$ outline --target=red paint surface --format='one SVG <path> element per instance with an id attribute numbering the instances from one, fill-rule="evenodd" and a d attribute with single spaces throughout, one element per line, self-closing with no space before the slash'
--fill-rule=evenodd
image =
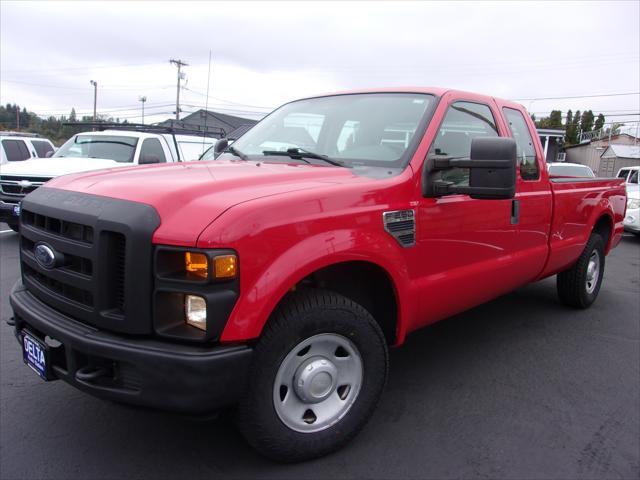
<path id="1" fill-rule="evenodd" d="M 385 270 L 393 283 L 398 303 L 398 344 L 412 330 L 467 309 L 533 281 L 552 275 L 576 262 L 596 222 L 605 215 L 611 223 L 612 232 L 607 251 L 620 241 L 626 200 L 625 188 L 622 179 L 564 183 L 550 183 L 536 129 L 521 105 L 480 95 L 439 89 L 405 88 L 385 90 L 432 93 L 441 98 L 418 149 L 402 174 L 381 181 L 357 176 L 347 169 L 294 163 L 290 164 L 229 161 L 138 167 L 63 177 L 50 182 L 48 186 L 140 202 L 155 206 L 162 221 L 153 238 L 156 244 L 235 249 L 239 254 L 241 295 L 223 333 L 222 341 L 240 341 L 258 337 L 275 306 L 294 285 L 311 273 L 326 266 L 347 261 L 368 261 Z M 448 105 L 458 100 L 477 101 L 491 106 L 501 136 L 511 136 L 501 110 L 504 106 L 523 111 L 534 141 L 540 173 L 540 179 L 526 182 L 518 174 L 516 199 L 521 203 L 519 224 L 511 225 L 511 200 L 475 200 L 463 194 L 430 199 L 421 196 L 421 167 Z M 382 211 L 412 209 L 416 211 L 416 246 L 404 249 L 383 229 Z"/>

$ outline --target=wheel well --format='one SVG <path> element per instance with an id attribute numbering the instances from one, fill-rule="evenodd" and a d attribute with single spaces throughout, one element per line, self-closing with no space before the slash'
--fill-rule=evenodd
<path id="1" fill-rule="evenodd" d="M 298 283 L 295 288 L 303 287 L 310 288 L 322 288 L 336 292 L 352 300 L 360 305 L 370 313 L 379 325 L 384 334 L 388 344 L 395 344 L 397 335 L 396 331 L 398 310 L 394 286 L 388 274 L 380 267 L 372 263 L 356 261 L 332 265 L 319 270 L 311 274 Z"/>
<path id="2" fill-rule="evenodd" d="M 605 242 L 605 250 L 607 245 L 608 246 L 612 229 L 612 225 L 610 217 L 607 215 L 602 215 L 595 224 L 592 231 L 599 234 L 603 238 Z"/>

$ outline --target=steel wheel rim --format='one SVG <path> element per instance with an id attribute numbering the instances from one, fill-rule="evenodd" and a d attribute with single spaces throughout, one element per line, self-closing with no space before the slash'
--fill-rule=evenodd
<path id="1" fill-rule="evenodd" d="M 594 250 L 591 255 L 587 266 L 586 283 L 586 287 L 587 293 L 591 294 L 594 292 L 597 285 L 600 274 L 600 256 L 598 251 Z"/>
<path id="2" fill-rule="evenodd" d="M 362 383 L 364 371 L 361 357 L 356 346 L 344 336 L 332 333 L 317 334 L 302 341 L 291 350 L 280 364 L 273 384 L 273 400 L 275 411 L 282 422 L 292 430 L 303 433 L 312 433 L 327 429 L 342 419 L 353 405 L 358 396 Z"/>

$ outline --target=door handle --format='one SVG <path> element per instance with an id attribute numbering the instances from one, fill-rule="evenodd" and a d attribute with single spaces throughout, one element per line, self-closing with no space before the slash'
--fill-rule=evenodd
<path id="1" fill-rule="evenodd" d="M 519 224 L 520 214 L 520 204 L 519 200 L 513 199 L 511 205 L 511 225 L 515 225 Z"/>

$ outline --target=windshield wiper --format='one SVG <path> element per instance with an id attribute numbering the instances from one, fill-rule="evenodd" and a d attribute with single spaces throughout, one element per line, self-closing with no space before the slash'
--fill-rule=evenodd
<path id="1" fill-rule="evenodd" d="M 233 146 L 229 146 L 225 151 L 231 153 L 231 154 L 240 158 L 245 161 L 248 160 L 248 156 L 234 147 Z"/>
<path id="2" fill-rule="evenodd" d="M 325 155 L 320 154 L 298 147 L 290 148 L 285 151 L 263 151 L 263 155 L 288 156 L 293 159 L 297 159 L 305 161 L 304 158 L 309 158 L 321 160 L 332 165 L 347 168 L 351 168 L 340 161 L 331 158 Z"/>

